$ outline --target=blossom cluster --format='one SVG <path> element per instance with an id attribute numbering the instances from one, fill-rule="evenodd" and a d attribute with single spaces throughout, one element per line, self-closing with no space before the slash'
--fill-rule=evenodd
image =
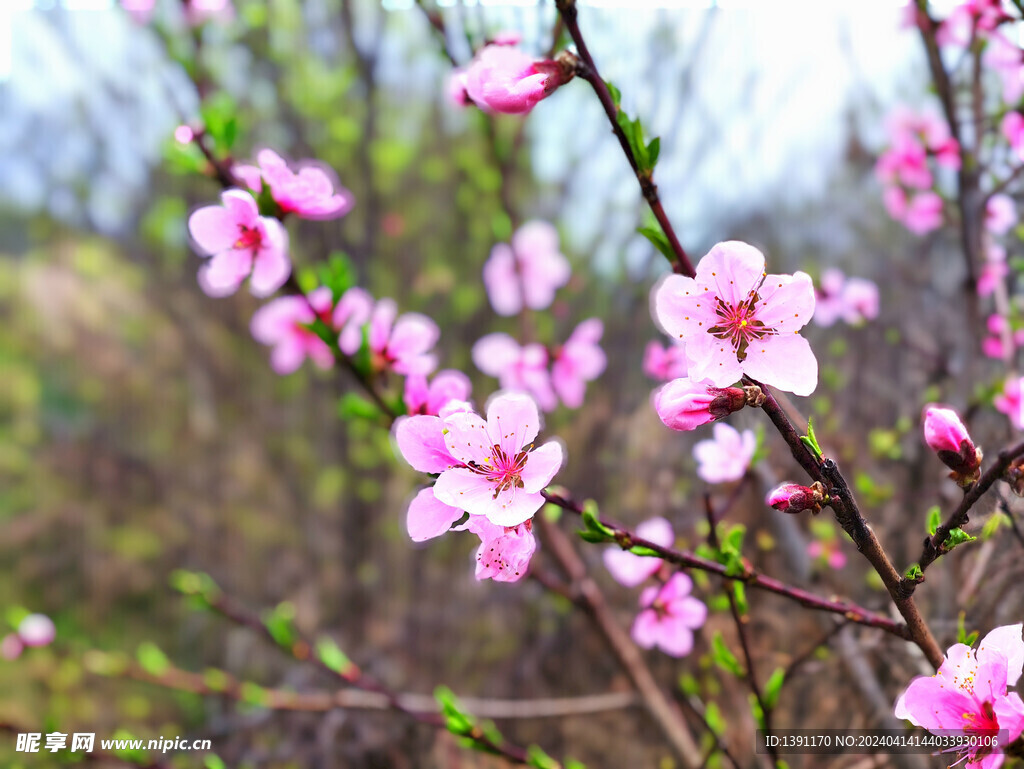
<path id="1" fill-rule="evenodd" d="M 847 278 L 840 269 L 831 268 L 823 272 L 816 293 L 816 303 L 813 320 L 816 324 L 825 327 L 831 326 L 838 320 L 856 326 L 878 317 L 879 309 L 879 297 L 878 286 L 870 280 L 855 277 Z"/>
<path id="2" fill-rule="evenodd" d="M 420 491 L 410 503 L 407 515 L 407 532 L 415 542 L 442 535 L 457 523 L 456 530 L 469 530 L 482 539 L 477 554 L 476 578 L 517 582 L 524 574 L 536 546 L 531 519 L 545 501 L 541 493 L 562 466 L 563 452 L 560 443 L 551 440 L 534 449 L 541 422 L 537 406 L 529 396 L 519 393 L 505 393 L 495 396 L 487 406 L 486 421 L 474 411 L 468 402 L 453 400 L 444 405 L 437 416 L 419 415 L 401 418 L 396 424 L 395 437 L 401 456 L 417 471 L 438 476 L 433 485 Z"/>

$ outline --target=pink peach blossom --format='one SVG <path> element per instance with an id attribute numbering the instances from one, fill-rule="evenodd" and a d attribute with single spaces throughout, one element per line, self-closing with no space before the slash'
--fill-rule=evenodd
<path id="1" fill-rule="evenodd" d="M 1004 103 L 1011 105 L 1016 105 L 1024 95 L 1024 52 L 1019 45 L 998 32 L 991 35 L 983 55 L 984 65 L 995 71 L 1001 78 L 1003 87 L 1002 96 Z"/>
<path id="2" fill-rule="evenodd" d="M 273 293 L 285 283 L 291 271 L 287 233 L 278 220 L 260 216 L 256 202 L 250 193 L 239 190 L 228 190 L 221 194 L 222 204 L 199 208 L 190 216 L 188 224 L 190 233 L 198 249 L 212 258 L 199 272 L 200 285 L 209 296 L 224 296 L 233 294 L 251 273 L 250 290 L 255 296 L 266 297 Z"/>
<path id="3" fill-rule="evenodd" d="M 916 677 L 896 702 L 895 715 L 929 731 L 950 730 L 976 736 L 996 736 L 1003 731 L 999 747 L 994 749 L 976 747 L 961 752 L 965 767 L 973 769 L 998 769 L 1004 761 L 1003 748 L 1017 739 L 1024 728 L 1024 703 L 1016 692 L 1011 691 L 1020 677 L 1024 658 L 1024 643 L 1021 638 L 1022 624 L 997 627 L 983 638 L 977 651 L 962 643 L 955 644 L 947 650 L 944 661 L 935 675 Z"/>
<path id="4" fill-rule="evenodd" d="M 141 24 L 145 24 L 149 22 L 155 10 L 155 0 L 120 0 L 121 7 L 131 16 L 136 23 Z"/>
<path id="5" fill-rule="evenodd" d="M 1018 160 L 1024 161 L 1024 115 L 1016 111 L 1009 111 L 1005 116 L 1001 124 L 1001 129 L 1004 136 L 1010 144 L 1012 149 L 1016 153 Z"/>
<path id="6" fill-rule="evenodd" d="M 271 366 L 278 374 L 287 375 L 298 369 L 304 359 L 308 357 L 320 368 L 327 369 L 334 364 L 334 355 L 331 348 L 309 327 L 318 317 L 330 326 L 333 304 L 331 288 L 320 287 L 304 298 L 300 296 L 284 296 L 272 300 L 256 311 L 251 322 L 251 331 L 255 339 L 262 344 L 273 346 L 271 357 Z"/>
<path id="7" fill-rule="evenodd" d="M 560 469 L 563 459 L 562 448 L 556 441 L 550 441 L 533 450 L 533 442 L 539 431 L 540 419 L 536 404 L 529 396 L 517 393 L 505 393 L 494 398 L 487 408 L 487 422 L 473 412 L 454 413 L 444 419 L 444 445 L 458 464 L 442 471 L 434 486 L 435 497 L 441 502 L 464 510 L 472 515 L 483 515 L 492 523 L 500 526 L 513 527 L 531 518 L 544 502 L 541 492 Z"/>
<path id="8" fill-rule="evenodd" d="M 757 447 L 756 437 L 752 431 L 746 430 L 741 433 L 729 425 L 722 423 L 714 425 L 712 439 L 700 441 L 695 445 L 693 453 L 698 462 L 697 475 L 708 483 L 719 483 L 739 480 L 743 477 L 749 467 Z"/>
<path id="9" fill-rule="evenodd" d="M 463 510 L 443 503 L 436 499 L 433 488 L 424 488 L 419 491 L 409 504 L 406 521 L 407 532 L 413 541 L 419 542 L 434 538 L 443 534 L 450 530 L 452 525 L 465 516 Z"/>
<path id="10" fill-rule="evenodd" d="M 687 368 L 685 348 L 682 344 L 672 344 L 665 346 L 656 341 L 651 341 L 646 346 L 642 365 L 644 373 L 651 378 L 662 381 L 668 381 L 687 376 Z"/>
<path id="11" fill-rule="evenodd" d="M 1019 430 L 1024 429 L 1024 399 L 1021 398 L 1024 391 L 1024 378 L 1010 377 L 1004 382 L 1003 391 L 994 398 L 994 405 L 997 410 L 1007 416 L 1015 428 Z"/>
<path id="12" fill-rule="evenodd" d="M 672 381 L 655 391 L 653 395 L 653 404 L 660 419 L 670 429 L 681 431 L 691 431 L 702 425 L 718 420 L 746 406 L 746 395 L 743 389 L 733 387 L 727 388 L 716 388 L 705 382 L 694 382 L 688 378 L 684 377 Z"/>
<path id="13" fill-rule="evenodd" d="M 11 662 L 17 658 L 23 653 L 24 645 L 17 633 L 10 633 L 5 635 L 0 643 L 0 657 Z"/>
<path id="14" fill-rule="evenodd" d="M 551 380 L 553 388 L 565 406 L 569 408 L 579 408 L 583 403 L 587 382 L 595 380 L 604 370 L 607 362 L 605 354 L 598 344 L 603 334 L 603 324 L 599 319 L 591 318 L 580 323 L 561 347 L 555 352 L 551 370 Z"/>
<path id="15" fill-rule="evenodd" d="M 525 306 L 539 311 L 550 306 L 557 290 L 568 282 L 572 271 L 567 260 L 560 252 L 558 231 L 551 224 L 541 221 L 530 221 L 520 227 L 511 237 L 511 245 L 503 243 L 495 245 L 483 269 L 483 278 L 487 294 L 496 313 L 505 316 L 516 315 Z"/>
<path id="16" fill-rule="evenodd" d="M 532 522 L 528 520 L 515 526 L 502 526 L 494 524 L 484 516 L 470 516 L 466 524 L 462 527 L 478 535 L 481 542 L 476 554 L 476 579 L 481 580 L 490 578 L 497 582 L 516 582 L 527 574 L 530 560 L 536 549 L 536 541 L 532 531 Z"/>
<path id="17" fill-rule="evenodd" d="M 339 346 L 342 352 L 350 356 L 355 354 L 362 346 L 363 336 L 363 328 L 371 318 L 374 303 L 369 293 L 360 287 L 351 287 L 342 295 L 334 309 L 331 322 L 333 329 L 340 332 L 339 339 Z"/>
<path id="18" fill-rule="evenodd" d="M 17 634 L 23 644 L 27 647 L 41 647 L 51 644 L 56 636 L 56 629 L 52 620 L 44 614 L 34 613 L 24 617 L 18 625 Z"/>
<path id="19" fill-rule="evenodd" d="M 996 244 L 990 244 L 985 253 L 985 260 L 978 278 L 976 290 L 979 296 L 986 296 L 992 293 L 1001 281 L 1007 277 L 1009 271 L 1006 262 L 1006 249 Z"/>
<path id="20" fill-rule="evenodd" d="M 211 20 L 224 21 L 229 19 L 233 16 L 234 10 L 231 0 L 185 0 L 184 5 L 186 22 L 193 26 L 197 26 Z"/>
<path id="21" fill-rule="evenodd" d="M 466 401 L 469 397 L 472 385 L 468 377 L 460 371 L 448 369 L 438 372 L 429 384 L 425 375 L 413 374 L 406 378 L 403 398 L 408 414 L 437 415 L 451 401 Z"/>
<path id="22" fill-rule="evenodd" d="M 258 166 L 236 165 L 232 171 L 255 192 L 261 191 L 263 180 L 267 183 L 273 198 L 283 213 L 292 213 L 304 219 L 333 219 L 344 215 L 350 211 L 354 204 L 354 196 L 346 189 L 336 185 L 327 171 L 307 160 L 300 164 L 297 172 L 292 171 L 285 160 L 272 150 L 264 149 L 257 154 Z"/>
<path id="23" fill-rule="evenodd" d="M 866 321 L 877 317 L 879 309 L 878 286 L 870 280 L 859 278 L 846 278 L 840 270 L 832 268 L 824 271 L 818 290 L 814 318 L 816 324 L 826 327 L 831 325 L 840 318 L 850 325 L 859 325 Z"/>
<path id="24" fill-rule="evenodd" d="M 472 350 L 472 357 L 477 368 L 487 375 L 497 378 L 502 389 L 530 393 L 543 411 L 553 411 L 557 406 L 557 398 L 554 392 L 548 367 L 548 354 L 544 346 L 536 343 L 521 346 L 509 335 L 502 333 L 494 333 L 485 336 L 476 342 Z"/>
<path id="25" fill-rule="evenodd" d="M 902 221 L 910 231 L 918 235 L 922 235 L 939 228 L 943 221 L 943 200 L 939 195 L 933 192 L 923 192 L 912 197 L 909 201 Z"/>
<path id="26" fill-rule="evenodd" d="M 490 112 L 521 114 L 529 112 L 539 101 L 548 96 L 571 77 L 557 63 L 550 61 L 537 61 L 513 45 L 486 45 L 479 51 L 465 71 L 465 88 L 469 98 L 481 109 Z"/>
<path id="27" fill-rule="evenodd" d="M 636 555 L 616 546 L 605 549 L 603 556 L 605 566 L 613 578 L 620 584 L 626 587 L 636 587 L 657 572 L 663 563 L 660 558 Z M 664 547 L 671 547 L 675 538 L 671 524 L 663 518 L 655 517 L 640 524 L 636 529 L 637 536 Z"/>
<path id="28" fill-rule="evenodd" d="M 707 615 L 707 608 L 701 601 L 691 595 L 692 581 L 686 574 L 676 573 L 661 587 L 653 586 L 644 590 L 640 597 L 641 611 L 635 619 L 631 633 L 635 642 L 643 648 L 659 647 L 664 652 L 675 657 L 683 657 L 690 653 L 693 647 L 693 631 L 704 625 Z"/>
<path id="29" fill-rule="evenodd" d="M 996 235 L 1002 235 L 1009 231 L 1016 223 L 1018 218 L 1016 207 L 1012 198 L 1004 194 L 997 194 L 990 197 L 986 204 L 985 225 L 988 230 Z"/>
<path id="30" fill-rule="evenodd" d="M 392 299 L 380 299 L 374 307 L 369 322 L 368 339 L 374 368 L 378 371 L 392 370 L 405 375 L 418 374 L 425 375 L 430 373 L 437 367 L 437 357 L 429 352 L 440 337 L 439 327 L 432 319 L 419 313 L 408 313 L 398 316 L 397 306 Z"/>
<path id="31" fill-rule="evenodd" d="M 815 294 L 810 277 L 801 271 L 793 275 L 767 275 L 763 253 L 746 243 L 733 241 L 717 244 L 698 264 L 695 278 L 672 274 L 655 289 L 655 316 L 667 333 L 685 343 L 690 379 L 709 380 L 715 387 L 726 387 L 746 375 L 762 382 L 799 395 L 809 395 L 816 388 L 818 369 L 816 359 L 806 339 L 799 335 L 799 329 L 811 320 L 815 306 Z"/>

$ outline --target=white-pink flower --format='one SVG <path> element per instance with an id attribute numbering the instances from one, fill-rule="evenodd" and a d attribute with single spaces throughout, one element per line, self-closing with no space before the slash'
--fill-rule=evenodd
<path id="1" fill-rule="evenodd" d="M 472 356 L 474 363 L 480 371 L 499 380 L 501 389 L 529 393 L 544 411 L 553 411 L 558 405 L 548 369 L 548 352 L 542 344 L 534 343 L 522 346 L 508 334 L 492 333 L 481 338 L 473 345 Z"/>
<path id="2" fill-rule="evenodd" d="M 505 393 L 494 398 L 487 408 L 487 422 L 473 412 L 454 413 L 444 419 L 444 444 L 457 464 L 441 472 L 434 487 L 435 496 L 442 502 L 475 515 L 483 515 L 496 525 L 510 527 L 527 521 L 545 503 L 541 493 L 561 467 L 563 456 L 561 445 L 552 440 L 534 450 L 533 443 L 539 431 L 540 419 L 536 404 L 529 396 L 516 393 Z"/>
<path id="3" fill-rule="evenodd" d="M 684 344 L 672 344 L 665 346 L 656 341 L 651 341 L 646 346 L 642 365 L 644 373 L 651 378 L 661 381 L 667 381 L 687 376 L 688 372 Z"/>
<path id="4" fill-rule="evenodd" d="M 799 335 L 799 330 L 812 319 L 815 306 L 815 293 L 810 277 L 801 271 L 791 275 L 766 275 L 764 254 L 746 243 L 732 241 L 717 244 L 697 265 L 695 278 L 672 274 L 655 289 L 655 316 L 667 333 L 685 344 L 690 378 L 696 381 L 707 380 L 718 388 L 730 385 L 745 375 L 759 381 L 799 395 L 809 395 L 816 387 L 818 370 L 817 361 L 806 339 Z"/>
<path id="5" fill-rule="evenodd" d="M 692 581 L 687 575 L 680 572 L 673 575 L 664 586 L 653 586 L 644 590 L 640 597 L 641 611 L 635 619 L 632 629 L 632 637 L 639 646 L 646 648 L 658 647 L 667 654 L 676 657 L 683 657 L 690 653 L 693 647 L 693 631 L 704 625 L 707 615 L 707 608 L 700 600 L 690 595 L 692 588 Z"/>
<path id="6" fill-rule="evenodd" d="M 616 546 L 606 548 L 603 554 L 605 567 L 616 581 L 626 587 L 634 587 L 639 585 L 658 571 L 663 562 L 659 558 L 636 555 Z M 665 518 L 655 517 L 640 524 L 636 529 L 636 536 L 664 547 L 670 547 L 674 541 L 674 533 L 671 525 Z"/>
<path id="7" fill-rule="evenodd" d="M 1016 207 L 1012 198 L 1005 194 L 995 194 L 990 197 L 986 204 L 985 223 L 986 228 L 995 235 L 1002 235 L 1009 231 L 1016 223 L 1018 218 Z"/>
<path id="8" fill-rule="evenodd" d="M 333 219 L 348 213 L 354 204 L 354 196 L 346 189 L 337 185 L 327 170 L 309 161 L 300 164 L 296 173 L 292 171 L 285 160 L 272 150 L 264 149 L 257 154 L 258 166 L 240 165 L 234 167 L 233 172 L 255 192 L 262 191 L 262 182 L 266 181 L 273 198 L 284 213 L 291 213 L 305 219 Z"/>
<path id="9" fill-rule="evenodd" d="M 296 296 L 286 296 L 273 299 L 254 313 L 251 323 L 251 331 L 256 341 L 274 348 L 271 354 L 271 367 L 279 374 L 289 374 L 297 370 L 305 358 L 309 357 L 319 368 L 328 369 L 333 365 L 334 357 L 332 350 L 310 327 L 318 317 L 330 326 L 332 321 L 333 299 L 330 287 L 319 287 L 306 297 Z"/>
<path id="10" fill-rule="evenodd" d="M 604 371 L 607 362 L 605 354 L 599 345 L 603 332 L 603 324 L 600 319 L 592 318 L 580 323 L 561 347 L 555 352 L 551 372 L 551 380 L 553 388 L 564 405 L 570 408 L 579 408 L 583 404 L 586 388 L 586 383 L 595 379 Z"/>
<path id="11" fill-rule="evenodd" d="M 419 313 L 408 313 L 398 316 L 397 306 L 393 300 L 385 298 L 376 303 L 370 316 L 368 338 L 374 368 L 378 371 L 391 370 L 401 374 L 429 374 L 437 367 L 437 357 L 429 352 L 440 337 L 440 331 L 436 323 L 428 317 Z"/>
<path id="12" fill-rule="evenodd" d="M 48 616 L 38 613 L 33 613 L 24 617 L 18 625 L 17 634 L 23 644 L 27 647 L 39 647 L 49 645 L 56 637 L 56 629 L 54 623 Z"/>
<path id="13" fill-rule="evenodd" d="M 199 208 L 190 216 L 188 224 L 190 233 L 198 249 L 211 259 L 199 272 L 199 283 L 207 294 L 213 296 L 226 296 L 234 293 L 246 278 L 250 277 L 250 290 L 257 297 L 268 297 L 285 283 L 291 271 L 287 232 L 278 220 L 260 216 L 256 202 L 252 195 L 241 190 L 226 190 L 221 196 L 222 204 Z"/>
<path id="14" fill-rule="evenodd" d="M 468 377 L 460 371 L 449 369 L 438 372 L 428 384 L 427 377 L 421 374 L 412 374 L 406 378 L 403 399 L 408 414 L 438 415 L 451 401 L 465 401 L 469 398 L 472 386 Z"/>
<path id="15" fill-rule="evenodd" d="M 1016 692 L 1011 690 L 1020 678 L 1024 661 L 1024 647 L 1021 624 L 997 627 L 982 639 L 976 652 L 966 644 L 958 643 L 948 649 L 944 661 L 935 675 L 915 678 L 896 702 L 895 715 L 929 731 L 955 732 L 980 737 L 984 736 L 999 737 L 999 745 L 994 749 L 976 746 L 960 751 L 966 767 L 973 769 L 998 769 L 1004 762 L 1003 748 L 1017 739 L 1024 730 L 1024 703 Z"/>
<path id="16" fill-rule="evenodd" d="M 517 314 L 524 305 L 534 310 L 541 310 L 550 306 L 557 290 L 568 282 L 571 272 L 569 261 L 560 253 L 558 232 L 553 225 L 542 221 L 530 221 L 523 225 L 512 235 L 511 244 L 500 243 L 494 246 L 483 270 L 483 281 L 493 308 L 499 315 L 508 316 Z"/>
<path id="17" fill-rule="evenodd" d="M 697 475 L 708 483 L 720 483 L 738 480 L 743 477 L 749 467 L 757 448 L 756 437 L 752 431 L 746 430 L 741 433 L 728 424 L 718 423 L 713 427 L 713 438 L 698 442 L 694 447 L 693 454 L 698 463 Z"/>

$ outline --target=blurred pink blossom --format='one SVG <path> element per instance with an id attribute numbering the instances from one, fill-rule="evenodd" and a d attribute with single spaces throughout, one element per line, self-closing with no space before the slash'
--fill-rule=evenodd
<path id="1" fill-rule="evenodd" d="M 27 647 L 41 647 L 51 644 L 56 636 L 56 629 L 52 620 L 44 614 L 34 613 L 28 615 L 22 619 L 18 626 L 17 633 L 22 643 Z"/>
<path id="2" fill-rule="evenodd" d="M 986 258 L 979 275 L 976 288 L 978 295 L 983 296 L 991 295 L 1000 281 L 1007 277 L 1009 271 L 1006 262 L 1006 249 L 996 244 L 990 244 L 985 253 Z"/>
<path id="3" fill-rule="evenodd" d="M 816 324 L 828 327 L 840 318 L 850 325 L 858 325 L 877 317 L 879 309 L 878 287 L 874 282 L 861 278 L 847 278 L 839 269 L 831 268 L 823 273 L 818 290 L 814 318 Z"/>
<path id="4" fill-rule="evenodd" d="M 656 573 L 662 565 L 661 559 L 653 557 L 635 555 L 617 546 L 611 546 L 603 552 L 604 563 L 611 576 L 620 584 L 626 587 L 635 587 Z M 636 536 L 664 547 L 670 547 L 674 541 L 674 533 L 671 525 L 665 518 L 655 517 L 640 524 L 635 530 Z"/>
<path id="5" fill-rule="evenodd" d="M 709 380 L 715 387 L 726 387 L 746 375 L 756 380 L 799 395 L 809 395 L 816 388 L 818 372 L 817 362 L 808 342 L 798 332 L 814 315 L 815 295 L 811 277 L 802 271 L 791 275 L 766 275 L 764 254 L 746 243 L 731 241 L 717 244 L 697 265 L 695 278 L 672 274 L 655 289 L 654 314 L 666 333 L 685 344 L 690 379 Z"/>
<path id="6" fill-rule="evenodd" d="M 348 190 L 337 185 L 326 170 L 308 161 L 299 164 L 297 173 L 292 171 L 284 159 L 270 149 L 263 149 L 257 155 L 258 166 L 236 165 L 232 171 L 255 192 L 261 192 L 263 180 L 269 186 L 272 197 L 284 213 L 292 213 L 301 218 L 312 219 L 333 219 L 348 213 L 354 205 L 354 197 Z"/>
<path id="7" fill-rule="evenodd" d="M 807 555 L 814 559 L 822 559 L 832 570 L 841 570 L 847 564 L 847 559 L 845 555 L 839 548 L 838 543 L 834 541 L 828 542 L 823 542 L 820 540 L 815 540 L 808 543 L 807 550 Z"/>
<path id="8" fill-rule="evenodd" d="M 720 483 L 739 480 L 743 477 L 750 465 L 757 447 L 756 437 L 751 430 L 746 430 L 741 433 L 728 424 L 718 423 L 713 427 L 713 438 L 696 443 L 693 453 L 698 462 L 697 475 L 708 483 Z"/>
<path id="9" fill-rule="evenodd" d="M 649 649 L 655 647 L 674 657 L 683 657 L 690 653 L 693 647 L 693 631 L 700 628 L 707 618 L 707 608 L 700 600 L 690 595 L 693 581 L 685 574 L 680 572 L 673 575 L 664 586 L 653 586 L 644 590 L 640 597 L 641 610 L 634 622 L 631 633 L 634 640 L 640 647 Z"/>
<path id="10" fill-rule="evenodd" d="M 528 112 L 540 101 L 569 79 L 572 75 L 554 61 L 538 61 L 512 45 L 490 44 L 479 50 L 473 60 L 464 70 L 464 87 L 469 99 L 481 109 L 486 111 L 513 114 L 523 114 Z"/>
<path id="11" fill-rule="evenodd" d="M 440 331 L 436 323 L 428 317 L 419 313 L 408 313 L 398 316 L 397 305 L 392 299 L 384 298 L 376 303 L 370 316 L 368 338 L 374 368 L 378 371 L 392 370 L 405 375 L 418 374 L 425 375 L 430 373 L 437 367 L 437 357 L 429 352 L 438 340 Z"/>
<path id="12" fill-rule="evenodd" d="M 1017 111 L 1008 111 L 1001 124 L 1001 129 L 1004 136 L 1010 144 L 1017 156 L 1017 160 L 1024 161 L 1024 115 Z"/>
<path id="13" fill-rule="evenodd" d="M 553 389 L 548 366 L 548 353 L 542 344 L 534 343 L 522 346 L 510 336 L 500 332 L 487 335 L 477 341 L 472 350 L 472 358 L 478 369 L 487 375 L 497 378 L 502 389 L 527 393 L 533 397 L 543 411 L 553 411 L 557 406 L 557 398 Z"/>
<path id="14" fill-rule="evenodd" d="M 330 327 L 332 321 L 333 299 L 330 287 L 320 287 L 304 298 L 300 296 L 283 296 L 272 300 L 257 310 L 252 317 L 251 331 L 256 341 L 274 348 L 271 354 L 271 365 L 274 371 L 282 375 L 290 374 L 299 368 L 304 359 L 308 357 L 320 368 L 327 369 L 334 364 L 334 356 L 332 349 L 309 327 L 317 317 Z"/>
<path id="15" fill-rule="evenodd" d="M 1003 84 L 1002 97 L 1004 102 L 1009 105 L 1017 105 L 1024 94 L 1024 52 L 1019 45 L 1000 33 L 996 32 L 991 35 L 983 55 L 984 64 L 999 75 Z"/>
<path id="16" fill-rule="evenodd" d="M 1009 231 L 1016 223 L 1018 218 L 1016 207 L 1012 198 L 1004 194 L 995 194 L 989 198 L 986 205 L 985 224 L 986 228 L 995 235 L 1002 235 Z"/>
<path id="17" fill-rule="evenodd" d="M 231 0 L 184 0 L 185 19 L 190 25 L 197 26 L 208 21 L 226 21 L 233 17 L 234 10 Z"/>
<path id="18" fill-rule="evenodd" d="M 199 284 L 210 297 L 232 295 L 251 273 L 250 290 L 255 296 L 266 297 L 273 293 L 285 283 L 291 271 L 291 264 L 288 255 L 288 233 L 277 219 L 260 216 L 255 199 L 248 192 L 232 189 L 221 193 L 222 204 L 198 208 L 189 218 L 188 227 L 193 240 L 199 251 L 212 258 L 199 272 Z"/>
<path id="19" fill-rule="evenodd" d="M 425 375 L 413 374 L 406 378 L 403 398 L 408 414 L 437 415 L 450 401 L 465 401 L 469 398 L 472 386 L 468 377 L 462 371 L 447 369 L 437 373 L 429 384 Z"/>
<path id="20" fill-rule="evenodd" d="M 133 19 L 137 24 L 145 24 L 149 22 L 155 10 L 155 0 L 120 0 L 121 6 Z"/>
<path id="21" fill-rule="evenodd" d="M 551 371 L 551 380 L 553 388 L 565 406 L 575 409 L 583 405 L 586 387 L 586 383 L 595 379 L 604 371 L 607 362 L 605 354 L 598 344 L 603 334 L 603 324 L 600 319 L 592 318 L 580 323 L 562 346 L 555 351 Z"/>
<path id="22" fill-rule="evenodd" d="M 24 649 L 24 645 L 19 637 L 16 633 L 8 633 L 0 642 L 0 656 L 9 661 L 13 661 L 19 657 Z"/>
<path id="23" fill-rule="evenodd" d="M 568 282 L 572 271 L 567 260 L 560 252 L 558 232 L 553 225 L 542 221 L 530 221 L 520 227 L 511 237 L 511 245 L 503 243 L 495 245 L 483 269 L 483 278 L 487 294 L 496 313 L 505 316 L 516 315 L 525 306 L 537 311 L 549 307 L 557 290 Z"/>
<path id="24" fill-rule="evenodd" d="M 1024 430 L 1024 399 L 1022 399 L 1022 391 L 1024 391 L 1024 378 L 1012 377 L 1005 380 L 1002 392 L 994 397 L 994 405 L 997 410 L 1007 416 L 1015 428 L 1019 430 Z"/>
<path id="25" fill-rule="evenodd" d="M 664 346 L 659 342 L 650 340 L 645 349 L 643 363 L 643 370 L 646 375 L 656 380 L 667 381 L 687 376 L 687 367 L 685 349 L 682 344 L 671 344 Z"/>

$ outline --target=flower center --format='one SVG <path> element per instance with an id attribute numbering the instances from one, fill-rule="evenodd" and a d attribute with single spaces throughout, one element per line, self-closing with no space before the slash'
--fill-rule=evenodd
<path id="1" fill-rule="evenodd" d="M 250 228 L 243 225 L 239 227 L 239 236 L 234 245 L 235 250 L 256 250 L 261 246 L 262 238 L 260 231 L 256 228 Z"/>
<path id="2" fill-rule="evenodd" d="M 529 453 L 532 448 L 531 444 L 515 455 L 508 455 L 499 445 L 493 445 L 491 455 L 485 459 L 483 464 L 472 461 L 468 461 L 468 467 L 474 472 L 485 477 L 489 482 L 495 485 L 493 496 L 495 500 L 499 493 L 512 489 L 523 488 L 522 473 Z"/>
<path id="3" fill-rule="evenodd" d="M 707 331 L 717 338 L 728 341 L 733 345 L 739 361 L 745 360 L 749 343 L 775 333 L 774 329 L 766 327 L 764 323 L 756 317 L 756 305 L 760 298 L 756 286 L 745 299 L 735 306 L 728 305 L 721 297 L 716 297 L 715 313 L 718 319 L 716 324 Z"/>

